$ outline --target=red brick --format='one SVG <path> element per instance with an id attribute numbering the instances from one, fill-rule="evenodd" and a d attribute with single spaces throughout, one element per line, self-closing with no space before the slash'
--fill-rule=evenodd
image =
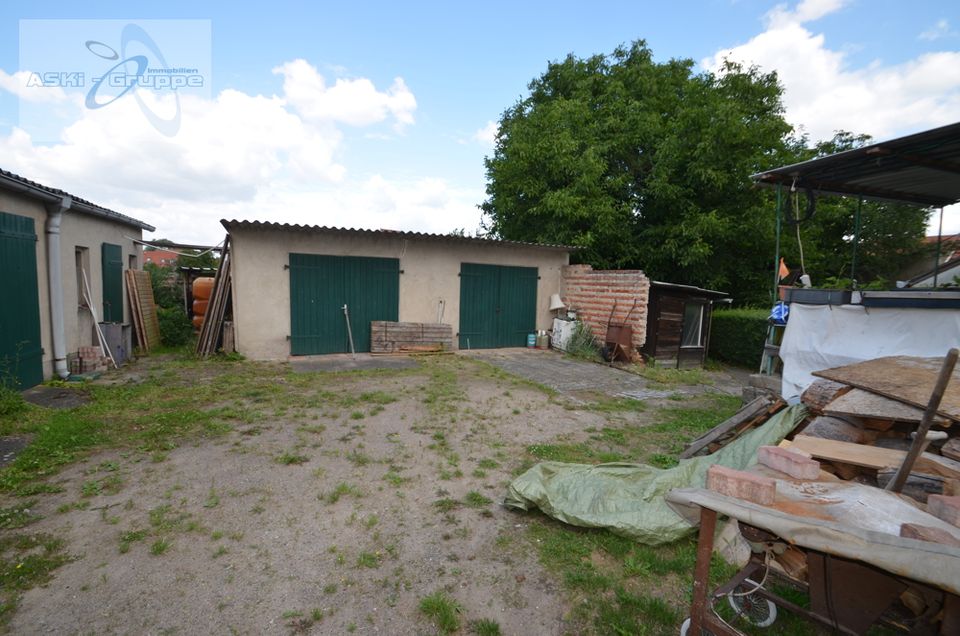
<path id="1" fill-rule="evenodd" d="M 927 512 L 955 526 L 960 527 L 960 496 L 930 495 L 927 500 Z"/>
<path id="2" fill-rule="evenodd" d="M 772 479 L 746 472 L 732 469 L 716 464 L 709 467 L 707 475 L 707 488 L 718 493 L 763 505 L 768 505 L 774 502 L 776 490 L 776 482 Z"/>
<path id="3" fill-rule="evenodd" d="M 763 465 L 786 474 L 796 479 L 813 480 L 819 478 L 820 468 L 820 463 L 817 461 L 786 449 L 775 446 L 761 446 L 758 450 L 758 462 Z"/>
<path id="4" fill-rule="evenodd" d="M 938 528 L 916 524 L 905 523 L 900 526 L 900 536 L 924 541 L 939 543 L 945 545 L 960 547 L 960 540 L 948 531 Z"/>

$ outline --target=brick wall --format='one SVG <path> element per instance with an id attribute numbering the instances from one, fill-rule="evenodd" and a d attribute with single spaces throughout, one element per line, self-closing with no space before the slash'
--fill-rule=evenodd
<path id="1" fill-rule="evenodd" d="M 577 311 L 578 318 L 591 328 L 598 341 L 602 343 L 606 334 L 607 323 L 616 302 L 616 308 L 611 322 L 618 323 L 624 322 L 635 300 L 637 304 L 630 316 L 629 324 L 633 327 L 633 344 L 638 349 L 645 343 L 647 310 L 649 291 L 649 280 L 642 270 L 593 270 L 590 265 L 570 265 L 563 268 L 563 300 L 569 309 Z"/>

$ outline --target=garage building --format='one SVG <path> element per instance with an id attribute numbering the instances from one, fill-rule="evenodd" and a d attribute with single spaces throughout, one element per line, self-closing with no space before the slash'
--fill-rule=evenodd
<path id="1" fill-rule="evenodd" d="M 525 346 L 529 333 L 551 328 L 550 296 L 561 291 L 563 269 L 573 248 L 458 236 L 384 230 L 362 230 L 243 221 L 222 221 L 229 234 L 232 264 L 232 310 L 236 350 L 252 359 L 282 359 L 288 356 L 349 352 L 346 307 L 356 351 L 370 351 L 370 321 L 451 324 L 455 349 Z"/>

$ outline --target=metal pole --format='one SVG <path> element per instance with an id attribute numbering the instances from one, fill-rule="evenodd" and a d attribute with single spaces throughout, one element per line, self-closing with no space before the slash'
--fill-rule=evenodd
<path id="1" fill-rule="evenodd" d="M 776 210 L 775 233 L 776 239 L 775 248 L 774 271 L 774 283 L 772 293 L 772 304 L 776 303 L 778 299 L 779 272 L 780 256 L 781 213 L 782 199 L 782 184 L 778 184 L 776 190 Z"/>
<path id="2" fill-rule="evenodd" d="M 356 357 L 349 316 L 347 303 L 342 308 L 345 317 L 347 330 L 351 353 L 352 357 L 355 359 Z"/>
<path id="3" fill-rule="evenodd" d="M 943 395 L 950 380 L 960 352 L 957 348 L 951 348 L 946 355 L 934 388 L 923 416 L 917 430 L 912 444 L 906 456 L 894 477 L 886 486 L 886 490 L 899 493 L 907 479 L 916 461 L 927 442 L 927 435 L 941 402 Z"/>
<path id="4" fill-rule="evenodd" d="M 936 288 L 938 283 L 938 278 L 941 254 L 942 232 L 943 212 L 943 208 L 941 205 L 940 212 L 939 223 L 934 271 L 933 287 Z"/>
<path id="5" fill-rule="evenodd" d="M 861 225 L 861 213 L 863 200 L 863 196 L 859 197 L 855 215 L 855 221 L 851 269 L 851 280 L 856 281 L 857 252 L 859 241 Z"/>

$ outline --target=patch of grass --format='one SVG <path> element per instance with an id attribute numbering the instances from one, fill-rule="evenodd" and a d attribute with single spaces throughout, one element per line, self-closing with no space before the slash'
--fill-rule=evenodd
<path id="1" fill-rule="evenodd" d="M 395 487 L 399 487 L 405 483 L 409 482 L 411 478 L 403 477 L 397 470 L 391 469 L 383 476 L 383 480 Z"/>
<path id="2" fill-rule="evenodd" d="M 339 482 L 332 492 L 319 496 L 322 500 L 331 505 L 336 503 L 344 496 L 350 495 L 356 497 L 362 497 L 362 492 L 357 487 L 345 482 Z"/>
<path id="3" fill-rule="evenodd" d="M 586 408 L 592 411 L 603 413 L 636 412 L 642 412 L 646 410 L 647 406 L 644 401 L 633 398 L 623 397 L 617 398 L 601 398 L 596 401 L 589 403 Z"/>
<path id="4" fill-rule="evenodd" d="M 0 539 L 0 624 L 5 623 L 15 610 L 22 592 L 50 581 L 54 570 L 73 559 L 64 550 L 64 540 L 43 533 L 34 534 L 4 534 Z"/>
<path id="5" fill-rule="evenodd" d="M 284 452 L 276 457 L 275 461 L 282 465 L 298 465 L 303 464 L 309 461 L 309 457 L 299 454 L 288 452 Z"/>
<path id="6" fill-rule="evenodd" d="M 352 463 L 357 466 L 365 466 L 369 464 L 373 461 L 371 457 L 358 449 L 354 449 L 345 457 Z"/>
<path id="7" fill-rule="evenodd" d="M 574 463 L 605 463 L 629 460 L 628 456 L 617 452 L 599 451 L 589 444 L 580 443 L 576 444 L 539 444 L 527 446 L 527 452 L 534 457 L 541 460 Z"/>
<path id="8" fill-rule="evenodd" d="M 119 548 L 120 553 L 127 553 L 130 549 L 132 543 L 141 541 L 148 536 L 148 531 L 143 529 L 136 530 L 132 530 L 121 533 L 119 539 L 120 543 Z"/>
<path id="9" fill-rule="evenodd" d="M 152 544 L 150 548 L 150 553 L 155 556 L 159 556 L 167 552 L 172 545 L 172 542 L 168 539 L 164 537 L 161 537 Z"/>
<path id="10" fill-rule="evenodd" d="M 211 558 L 216 559 L 226 554 L 230 551 L 225 546 L 221 545 L 212 553 Z"/>
<path id="11" fill-rule="evenodd" d="M 37 521 L 42 517 L 31 511 L 37 501 L 31 500 L 18 505 L 6 508 L 0 508 L 0 529 L 16 529 L 21 528 Z"/>
<path id="12" fill-rule="evenodd" d="M 685 385 L 713 385 L 713 379 L 701 368 L 687 369 L 681 369 L 661 367 L 654 364 L 649 364 L 642 367 L 632 367 L 632 371 L 652 382 L 668 386 Z"/>
<path id="13" fill-rule="evenodd" d="M 435 501 L 433 504 L 438 511 L 442 513 L 448 513 L 460 507 L 461 503 L 455 499 L 447 498 L 443 498 Z"/>
<path id="14" fill-rule="evenodd" d="M 478 468 L 485 469 L 492 469 L 497 468 L 501 465 L 496 461 L 492 459 L 486 458 L 481 460 L 477 463 Z"/>
<path id="15" fill-rule="evenodd" d="M 443 590 L 439 590 L 421 599 L 418 606 L 421 613 L 430 618 L 441 634 L 451 634 L 460 629 L 460 615 L 464 608 Z"/>
<path id="16" fill-rule="evenodd" d="M 220 497 L 212 486 L 205 501 L 204 500 L 203 507 L 206 508 L 214 508 L 218 506 L 220 502 Z"/>
<path id="17" fill-rule="evenodd" d="M 468 629 L 471 634 L 475 634 L 477 636 L 500 636 L 501 630 L 498 622 L 490 619 L 479 619 L 477 620 L 473 620 L 468 623 Z"/>
<path id="18" fill-rule="evenodd" d="M 333 594 L 337 592 L 338 588 L 337 584 L 330 583 L 332 584 L 326 584 L 322 589 L 323 593 L 328 594 Z"/>
<path id="19" fill-rule="evenodd" d="M 379 567 L 381 563 L 381 556 L 377 553 L 365 551 L 361 551 L 358 556 L 356 566 L 366 568 L 375 569 Z"/>
<path id="20" fill-rule="evenodd" d="M 491 504 L 492 500 L 477 491 L 469 491 L 464 499 L 467 506 L 473 508 L 483 508 Z"/>

